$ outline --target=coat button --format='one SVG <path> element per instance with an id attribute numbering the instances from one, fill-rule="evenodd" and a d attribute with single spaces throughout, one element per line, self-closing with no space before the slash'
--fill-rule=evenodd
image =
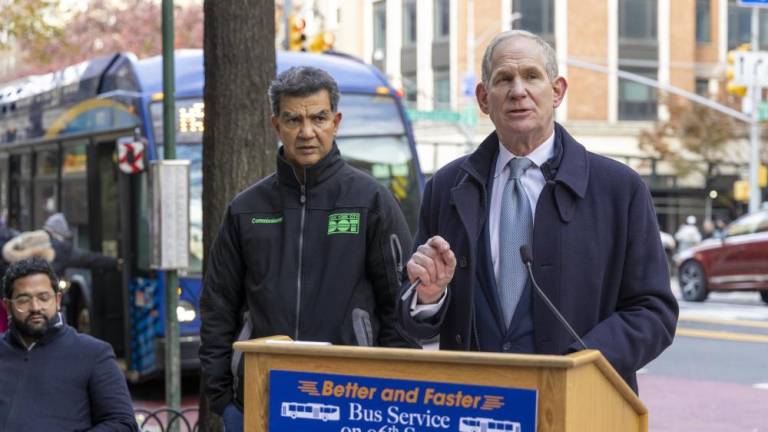
<path id="1" fill-rule="evenodd" d="M 460 269 L 461 268 L 466 268 L 468 264 L 468 261 L 466 256 L 461 256 L 459 262 Z"/>
<path id="2" fill-rule="evenodd" d="M 502 351 L 505 352 L 510 352 L 512 347 L 510 342 L 505 342 L 502 346 Z"/>
<path id="3" fill-rule="evenodd" d="M 460 334 L 456 334 L 455 339 L 458 344 L 462 344 L 462 338 Z"/>

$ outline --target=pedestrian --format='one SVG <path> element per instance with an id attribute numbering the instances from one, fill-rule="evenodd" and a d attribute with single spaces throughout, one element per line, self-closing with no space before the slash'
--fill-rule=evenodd
<path id="1" fill-rule="evenodd" d="M 273 112 L 272 123 L 282 143 L 277 155 L 277 171 L 243 191 L 230 202 L 211 250 L 201 300 L 201 363 L 206 382 L 205 391 L 213 412 L 223 416 L 227 430 L 243 430 L 243 365 L 241 356 L 232 352 L 232 345 L 236 340 L 282 334 L 289 335 L 296 340 L 323 341 L 341 345 L 386 346 L 403 346 L 408 344 L 394 327 L 395 298 L 403 276 L 404 255 L 411 247 L 411 237 L 404 217 L 390 192 L 370 176 L 348 165 L 341 157 L 335 138 L 343 114 L 338 111 L 339 93 L 337 84 L 327 72 L 312 67 L 295 67 L 282 72 L 270 85 L 269 94 Z"/>
<path id="2" fill-rule="evenodd" d="M 702 241 L 702 236 L 696 225 L 696 216 L 690 215 L 686 218 L 686 222 L 679 227 L 675 234 L 675 239 L 677 242 L 678 248 L 678 252 L 683 251 L 698 244 Z"/>
<path id="3" fill-rule="evenodd" d="M 72 268 L 84 268 L 94 270 L 118 270 L 120 261 L 116 258 L 76 247 L 73 243 L 73 234 L 63 213 L 54 213 L 46 219 L 42 229 L 24 232 L 7 243 L 3 248 L 3 257 L 11 263 L 34 255 L 42 257 L 51 263 L 54 270 L 59 277 L 64 277 L 67 269 Z"/>
<path id="4" fill-rule="evenodd" d="M 110 270 L 114 271 L 119 269 L 121 261 L 117 258 L 77 247 L 73 243 L 73 235 L 66 218 L 63 213 L 54 213 L 46 219 L 42 229 L 47 232 L 50 237 L 51 244 L 55 254 L 52 265 L 57 274 L 62 277 L 68 268 L 85 268 L 93 270 Z"/>
<path id="5" fill-rule="evenodd" d="M 111 346 L 88 335 L 80 334 L 70 327 L 63 324 L 59 311 L 62 295 L 58 287 L 58 279 L 51 266 L 45 259 L 34 256 L 11 264 L 3 279 L 3 291 L 4 303 L 11 316 L 10 328 L 0 340 L 0 431 L 68 431 L 79 430 L 102 431 L 137 431 L 137 427 L 130 397 L 125 379 L 118 366 Z"/>
<path id="6" fill-rule="evenodd" d="M 411 295 L 398 303 L 398 316 L 409 336 L 425 341 L 439 334 L 440 349 L 547 354 L 564 354 L 583 349 L 537 295 L 521 256 L 521 247 L 532 250 L 532 273 L 540 286 L 588 348 L 600 350 L 624 380 L 637 391 L 636 372 L 672 343 L 679 308 L 671 291 L 669 273 L 650 192 L 638 174 L 615 160 L 590 153 L 554 120 L 554 111 L 566 95 L 567 81 L 558 74 L 555 51 L 540 37 L 526 31 L 514 30 L 498 34 L 488 46 L 482 61 L 482 80 L 475 88 L 480 109 L 488 115 L 496 128 L 474 152 L 446 165 L 435 174 L 425 188 L 415 242 L 416 250 L 407 264 L 409 282 L 421 281 Z"/>

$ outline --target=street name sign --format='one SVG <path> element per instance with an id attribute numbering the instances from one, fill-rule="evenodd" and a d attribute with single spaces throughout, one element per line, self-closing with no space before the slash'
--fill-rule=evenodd
<path id="1" fill-rule="evenodd" d="M 269 370 L 269 432 L 378 432 L 495 431 L 524 432 L 536 430 L 538 391 L 533 389 L 485 386 L 319 373 Z"/>
<path id="2" fill-rule="evenodd" d="M 739 6 L 748 7 L 768 7 L 768 0 L 739 0 Z"/>
<path id="3" fill-rule="evenodd" d="M 758 112 L 758 121 L 768 121 L 768 102 L 763 102 L 759 105 Z"/>
<path id="4" fill-rule="evenodd" d="M 742 86 L 749 87 L 753 85 L 760 87 L 768 87 L 768 52 L 762 51 L 753 52 L 751 51 L 745 51 L 743 52 L 735 52 L 734 65 L 734 74 L 733 83 L 738 86 Z"/>

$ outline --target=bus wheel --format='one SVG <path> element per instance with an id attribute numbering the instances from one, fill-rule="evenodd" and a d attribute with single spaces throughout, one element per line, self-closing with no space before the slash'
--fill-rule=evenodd
<path id="1" fill-rule="evenodd" d="M 768 304 L 768 290 L 762 290 L 764 291 L 760 291 L 760 295 L 763 301 L 767 304 Z"/>

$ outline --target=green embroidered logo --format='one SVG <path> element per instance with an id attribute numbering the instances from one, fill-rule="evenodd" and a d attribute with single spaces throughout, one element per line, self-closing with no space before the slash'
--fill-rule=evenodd
<path id="1" fill-rule="evenodd" d="M 328 222 L 328 228 L 327 235 L 338 234 L 359 234 L 360 213 L 338 213 L 329 215 Z"/>
<path id="2" fill-rule="evenodd" d="M 252 224 L 278 224 L 283 222 L 283 217 L 278 217 L 276 218 L 252 218 L 251 221 Z"/>

